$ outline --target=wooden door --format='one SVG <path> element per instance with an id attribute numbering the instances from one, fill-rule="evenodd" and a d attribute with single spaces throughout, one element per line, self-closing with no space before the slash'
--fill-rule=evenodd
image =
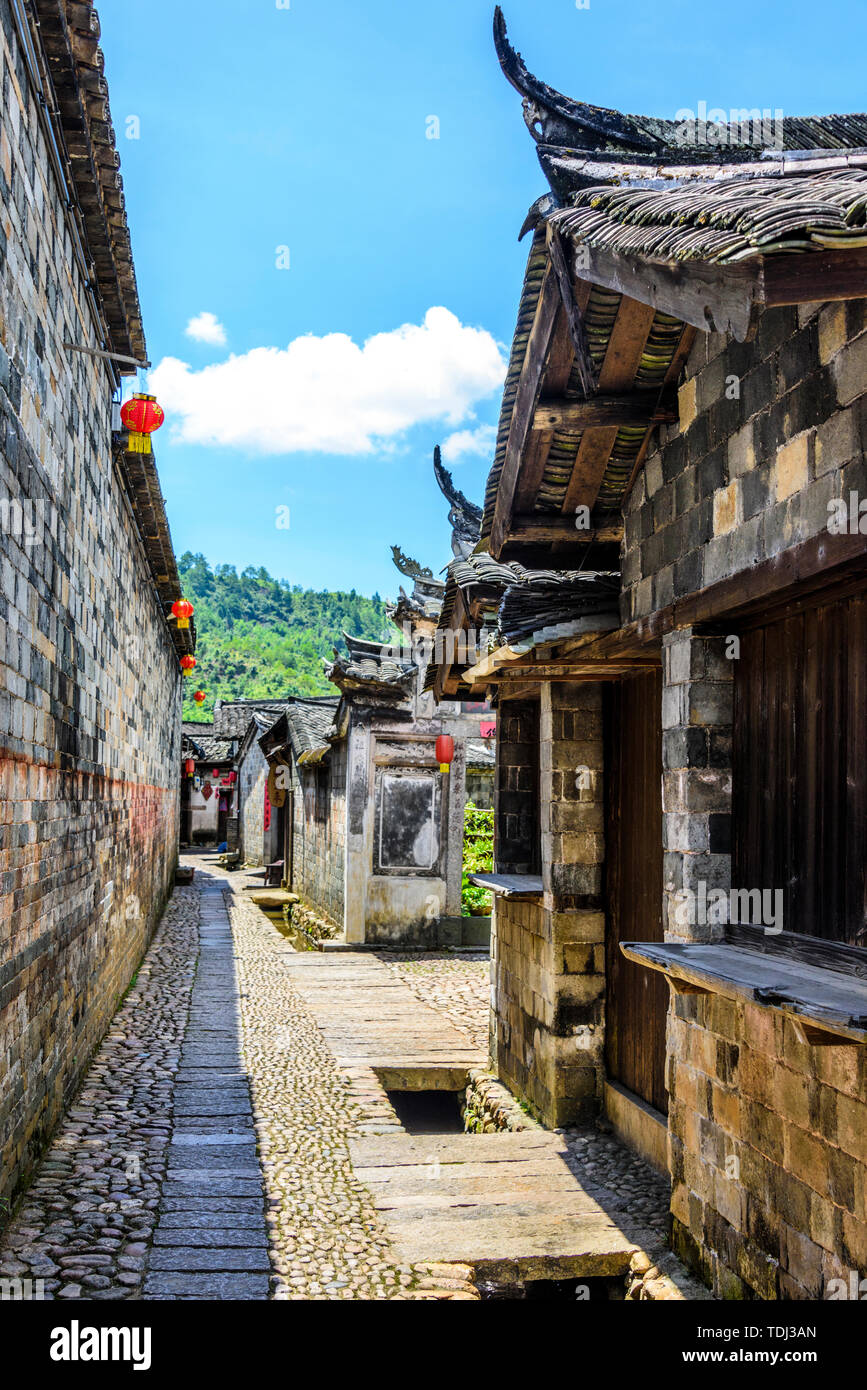
<path id="1" fill-rule="evenodd" d="M 810 604 L 775 622 L 742 632 L 734 675 L 732 884 L 741 889 L 779 889 L 783 895 L 783 929 L 851 945 L 867 946 L 867 780 L 864 751 L 867 722 L 867 593 L 862 589 L 830 602 Z"/>
<path id="2" fill-rule="evenodd" d="M 664 977 L 627 960 L 618 947 L 621 940 L 663 941 L 662 901 L 663 886 L 661 671 L 648 671 L 625 679 L 612 686 L 607 711 L 606 747 L 607 787 L 606 867 L 607 925 L 606 948 L 606 1058 L 608 1075 L 661 1112 L 668 1112 L 665 1086 L 665 1037 L 669 990 Z"/>

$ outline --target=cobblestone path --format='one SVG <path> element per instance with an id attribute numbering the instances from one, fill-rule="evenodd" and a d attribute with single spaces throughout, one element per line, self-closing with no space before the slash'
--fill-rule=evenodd
<path id="1" fill-rule="evenodd" d="M 365 1068 L 340 1070 L 290 976 L 291 945 L 241 891 L 241 881 L 192 855 L 194 887 L 176 889 L 149 951 L 0 1245 L 0 1278 L 39 1281 L 34 1292 L 49 1299 L 476 1299 L 466 1266 L 401 1264 L 368 1190 L 355 1177 L 349 1155 L 350 1140 L 394 1131 L 400 1125 L 376 1077 Z M 478 1048 L 487 1032 L 488 964 L 484 955 L 385 954 L 381 957 L 422 1002 L 442 1012 Z M 564 1131 L 583 1178 L 606 1192 L 607 1202 L 663 1235 L 667 1215 L 667 1183 L 612 1137 L 592 1128 Z"/>
<path id="2" fill-rule="evenodd" d="M 397 1123 L 380 1090 L 339 1071 L 281 962 L 293 949 L 229 876 L 193 857 L 194 887 L 176 889 L 144 962 L 85 1078 L 81 1092 L 58 1131 L 0 1244 L 0 1277 L 41 1280 L 38 1291 L 48 1299 L 476 1299 L 468 1269 L 452 1266 L 406 1266 L 396 1260 L 369 1193 L 354 1177 L 347 1147 L 352 1136 Z"/>
<path id="3" fill-rule="evenodd" d="M 121 1299 L 140 1296 L 148 1252 L 154 1233 L 171 1132 L 174 1085 L 188 1015 L 198 949 L 199 892 L 189 889 L 176 889 L 142 966 L 89 1070 L 77 1099 L 60 1126 L 0 1247 L 0 1277 L 40 1280 L 46 1298 Z"/>

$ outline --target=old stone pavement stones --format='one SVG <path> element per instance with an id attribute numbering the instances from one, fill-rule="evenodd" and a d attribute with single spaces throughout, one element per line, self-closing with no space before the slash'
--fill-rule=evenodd
<path id="1" fill-rule="evenodd" d="M 200 936 L 200 951 L 187 1028 L 176 1081 L 174 1129 L 169 1147 L 166 1175 L 144 1290 L 144 1299 L 268 1299 L 271 1268 L 264 1214 L 264 1195 L 248 1083 L 241 1056 L 241 1030 L 232 935 L 223 896 L 215 884 L 204 889 Z"/>
<path id="2" fill-rule="evenodd" d="M 139 1296 L 167 1163 L 175 1077 L 188 1016 L 198 945 L 199 893 L 192 888 L 176 890 L 135 979 L 90 1065 L 81 1090 L 61 1124 L 0 1246 L 0 1276 L 42 1280 L 45 1299 L 122 1300 Z"/>

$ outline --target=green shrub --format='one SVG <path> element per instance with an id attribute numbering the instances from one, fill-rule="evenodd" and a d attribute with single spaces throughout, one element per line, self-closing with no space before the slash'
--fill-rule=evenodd
<path id="1" fill-rule="evenodd" d="M 493 867 L 494 812 L 477 807 L 472 801 L 467 801 L 465 810 L 462 887 L 462 916 L 487 915 L 491 912 L 492 893 L 470 882 L 469 874 L 491 872 Z"/>

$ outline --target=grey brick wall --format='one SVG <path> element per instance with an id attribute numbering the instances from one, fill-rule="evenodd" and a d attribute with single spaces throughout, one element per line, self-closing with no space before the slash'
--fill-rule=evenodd
<path id="1" fill-rule="evenodd" d="M 105 364 L 62 348 L 63 341 L 99 345 L 74 259 L 65 215 L 3 2 L 0 6 L 0 197 L 0 702 L 0 1196 L 15 1196 L 71 1096 L 143 953 L 172 883 L 177 844 L 180 753 L 180 678 L 177 659 L 111 456 L 111 386 Z"/>
<path id="2" fill-rule="evenodd" d="M 679 392 L 679 423 L 661 430 L 628 499 L 625 523 L 622 614 L 624 621 L 646 616 L 686 595 L 746 569 L 826 530 L 830 498 L 847 498 L 851 489 L 867 497 L 867 300 L 766 310 L 753 343 L 733 343 L 718 335 L 699 334 L 688 361 L 686 379 Z"/>

